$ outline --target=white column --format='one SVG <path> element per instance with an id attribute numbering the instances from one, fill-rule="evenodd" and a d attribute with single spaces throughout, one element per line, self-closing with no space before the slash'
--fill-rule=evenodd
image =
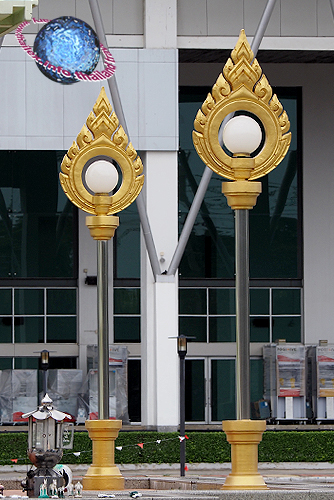
<path id="1" fill-rule="evenodd" d="M 178 389 L 179 369 L 176 340 L 169 338 L 178 336 L 178 278 L 162 275 L 158 276 L 155 281 L 142 238 L 142 267 L 141 272 L 142 294 L 142 411 L 142 424 L 150 428 L 157 428 L 161 430 L 176 430 L 179 422 L 179 393 Z M 161 261 L 161 272 L 167 269 L 173 254 L 177 241 L 177 151 L 165 152 L 147 152 L 145 156 L 145 178 L 144 191 L 151 228 L 158 254 Z"/>
<path id="2" fill-rule="evenodd" d="M 177 32 L 177 25 L 176 21 L 177 17 L 177 4 L 176 0 L 145 0 L 144 25 L 145 47 L 148 48 L 176 48 Z"/>
<path id="3" fill-rule="evenodd" d="M 144 137 L 139 137 L 139 149 L 147 151 L 144 157 L 145 173 L 144 193 L 149 220 L 161 267 L 161 273 L 167 270 L 176 247 L 178 232 L 177 159 L 178 139 L 177 98 L 178 94 L 177 59 L 175 52 L 177 45 L 177 0 L 144 0 L 144 45 L 146 50 L 140 52 L 139 71 L 141 88 L 139 105 L 141 121 L 139 131 Z M 142 382 L 142 424 L 150 428 L 157 428 L 161 430 L 176 430 L 179 422 L 179 392 L 178 388 L 179 368 L 176 340 L 168 338 L 178 336 L 178 287 L 177 278 L 161 275 L 157 277 L 153 276 L 142 237 L 141 244 L 141 307 L 142 314 L 141 337 Z"/>
<path id="4" fill-rule="evenodd" d="M 157 411 L 157 426 L 161 431 L 176 430 L 179 423 L 179 361 L 177 353 L 177 341 L 174 337 L 178 336 L 178 282 L 177 277 L 171 276 L 159 276 L 158 280 L 155 284 L 156 329 L 156 389 Z"/>

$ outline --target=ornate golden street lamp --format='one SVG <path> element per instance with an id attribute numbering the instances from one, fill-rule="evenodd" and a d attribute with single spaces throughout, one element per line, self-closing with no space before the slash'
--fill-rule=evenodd
<path id="1" fill-rule="evenodd" d="M 144 181 L 142 162 L 123 129 L 102 87 L 98 98 L 83 127 L 62 161 L 60 179 L 63 190 L 72 203 L 90 215 L 85 218 L 92 237 L 97 241 L 97 260 L 98 356 L 98 420 L 86 421 L 86 427 L 93 442 L 93 463 L 88 470 L 83 482 L 84 489 L 91 490 L 124 489 L 124 479 L 114 463 L 114 442 L 123 423 L 119 420 L 109 420 L 109 337 L 108 314 L 108 241 L 112 238 L 119 223 L 119 218 L 113 214 L 120 212 L 132 203 L 141 191 Z M 119 167 L 121 174 L 121 184 L 117 187 L 119 174 L 115 164 Z"/>
<path id="2" fill-rule="evenodd" d="M 263 73 L 242 30 L 238 41 L 216 82 L 197 114 L 194 124 L 193 139 L 196 150 L 206 165 L 219 175 L 233 182 L 223 182 L 222 189 L 229 205 L 235 212 L 236 306 L 236 365 L 237 421 L 223 421 L 223 428 L 231 445 L 232 461 L 232 472 L 228 477 L 224 485 L 224 489 L 265 489 L 266 485 L 258 472 L 258 444 L 261 440 L 266 421 L 250 421 L 250 364 L 249 335 L 249 210 L 253 208 L 261 191 L 261 182 L 254 181 L 270 172 L 280 163 L 287 153 L 291 141 L 290 124 L 286 113 Z"/>

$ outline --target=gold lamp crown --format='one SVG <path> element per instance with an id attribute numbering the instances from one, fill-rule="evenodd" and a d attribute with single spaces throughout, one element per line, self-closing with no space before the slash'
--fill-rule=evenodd
<path id="1" fill-rule="evenodd" d="M 141 160 L 128 138 L 116 115 L 113 111 L 103 86 L 100 93 L 91 113 L 90 113 L 77 138 L 67 152 L 63 159 L 59 176 L 61 185 L 65 193 L 72 203 L 84 211 L 98 216 L 102 213 L 106 216 L 117 213 L 129 206 L 136 198 L 140 192 L 144 183 L 143 166 Z M 97 196 L 92 195 L 85 186 L 83 180 L 83 173 L 86 166 L 98 157 L 107 157 L 116 161 L 122 172 L 122 182 L 120 188 L 110 196 L 103 196 L 103 208 Z"/>
<path id="2" fill-rule="evenodd" d="M 197 114 L 194 122 L 193 141 L 197 152 L 206 165 L 219 175 L 230 180 L 249 180 L 256 179 L 270 172 L 281 162 L 288 150 L 291 140 L 290 125 L 288 117 L 276 95 L 273 95 L 271 87 L 252 51 L 245 34 L 244 30 L 242 30 L 238 41 L 216 82 Z M 235 169 L 236 162 L 222 148 L 218 138 L 219 129 L 223 121 L 229 114 L 238 111 L 246 111 L 257 116 L 262 123 L 265 133 L 265 139 L 263 148 L 254 158 L 250 169 L 243 169 L 242 174 Z"/>

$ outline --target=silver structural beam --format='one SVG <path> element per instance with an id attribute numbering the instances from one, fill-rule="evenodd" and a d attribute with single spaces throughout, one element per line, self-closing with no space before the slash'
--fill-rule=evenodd
<path id="1" fill-rule="evenodd" d="M 334 0 L 329 0 L 333 16 L 334 18 Z"/>
<path id="2" fill-rule="evenodd" d="M 99 420 L 109 420 L 109 335 L 108 312 L 108 240 L 97 240 L 97 311 L 98 343 L 98 416 Z"/>
<path id="3" fill-rule="evenodd" d="M 249 320 L 249 210 L 243 209 L 239 209 L 235 211 L 235 250 L 236 272 L 236 376 L 236 402 L 237 420 L 250 419 L 250 346 L 249 341 L 250 337 Z"/>
<path id="4" fill-rule="evenodd" d="M 160 275 L 161 271 L 157 253 L 154 242 L 147 214 L 145 204 L 143 193 L 140 193 L 136 200 L 137 207 L 139 215 L 148 254 L 154 276 Z M 114 75 L 107 80 L 113 103 L 115 112 L 120 122 L 128 137 L 129 135 L 121 101 L 117 83 L 116 76 Z M 106 47 L 108 47 L 105 33 L 102 18 L 97 0 L 89 0 L 89 3 L 96 31 L 100 42 Z"/>
<path id="5" fill-rule="evenodd" d="M 189 238 L 197 216 L 204 198 L 206 192 L 213 172 L 208 166 L 204 170 L 201 180 L 186 219 L 175 251 L 166 275 L 175 275 L 178 268 L 186 246 Z"/>
<path id="6" fill-rule="evenodd" d="M 276 2 L 276 0 L 267 0 L 267 3 L 261 18 L 255 34 L 251 44 L 251 47 L 255 58 L 257 53 L 270 19 Z"/>
<path id="7" fill-rule="evenodd" d="M 174 275 L 178 268 L 193 227 L 202 203 L 212 175 L 212 171 L 209 167 L 205 167 L 202 178 L 192 204 L 188 213 L 188 215 L 181 233 L 178 244 L 167 272 L 167 275 Z M 268 0 L 252 42 L 251 46 L 255 58 L 262 40 L 273 10 L 276 0 Z"/>

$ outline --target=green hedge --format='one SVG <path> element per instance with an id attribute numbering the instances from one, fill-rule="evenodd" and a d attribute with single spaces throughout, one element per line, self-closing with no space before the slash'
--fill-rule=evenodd
<path id="1" fill-rule="evenodd" d="M 259 446 L 259 461 L 268 462 L 334 462 L 334 432 L 330 431 L 268 431 L 263 434 L 263 439 Z M 179 433 L 132 432 L 121 432 L 116 441 L 116 447 L 123 448 L 115 450 L 115 463 L 177 463 L 179 459 Z M 199 462 L 217 463 L 230 461 L 230 446 L 227 442 L 223 432 L 189 432 L 186 444 L 186 459 L 188 463 Z M 27 434 L 22 432 L 0 432 L 0 465 L 11 465 L 15 460 L 19 464 L 30 463 L 26 457 Z M 86 432 L 75 432 L 73 450 L 64 450 L 63 463 L 91 463 L 92 459 L 91 448 L 91 442 Z M 80 452 L 80 456 L 75 456 L 72 452 Z M 138 446 L 141 442 L 144 446 Z"/>

